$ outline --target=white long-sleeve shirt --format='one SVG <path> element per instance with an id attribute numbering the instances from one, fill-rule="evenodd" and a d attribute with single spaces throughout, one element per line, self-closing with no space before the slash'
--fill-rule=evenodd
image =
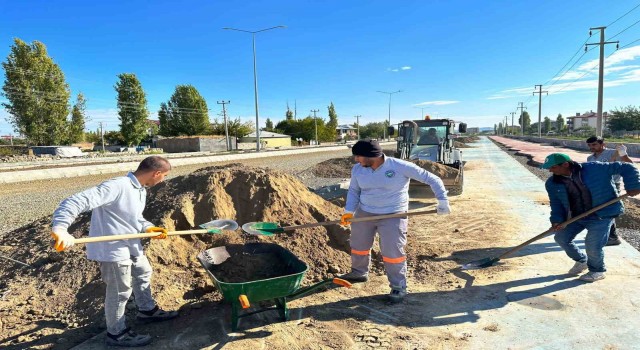
<path id="1" fill-rule="evenodd" d="M 52 226 L 67 229 L 81 213 L 92 210 L 91 223 L 89 231 L 89 237 L 116 235 L 143 232 L 154 225 L 142 217 L 142 213 L 146 204 L 146 189 L 142 186 L 134 175 L 130 171 L 127 175 L 108 180 L 97 186 L 75 194 L 62 201 L 58 208 L 54 211 Z M 87 259 L 103 262 L 114 262 L 128 259 L 132 256 L 139 256 L 143 254 L 143 249 L 139 239 L 130 239 L 105 242 L 88 243 L 86 247 Z"/>
<path id="2" fill-rule="evenodd" d="M 413 163 L 395 158 L 384 156 L 384 163 L 375 170 L 369 167 L 363 167 L 359 164 L 355 164 L 352 169 L 351 179 L 346 201 L 345 210 L 349 212 L 354 212 L 359 208 L 367 212 L 375 214 L 388 214 L 408 211 L 409 196 L 408 192 L 410 180 L 414 179 L 430 186 L 438 200 L 447 199 L 447 192 L 440 178 Z"/>

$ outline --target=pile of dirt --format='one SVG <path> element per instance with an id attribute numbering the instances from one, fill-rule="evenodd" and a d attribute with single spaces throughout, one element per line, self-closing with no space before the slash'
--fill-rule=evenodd
<path id="1" fill-rule="evenodd" d="M 467 136 L 465 137 L 459 137 L 455 139 L 455 141 L 467 144 L 468 143 L 472 143 L 477 141 L 481 139 L 477 136 Z"/>
<path id="2" fill-rule="evenodd" d="M 0 345 L 18 348 L 68 348 L 104 330 L 102 310 L 104 295 L 104 286 L 101 280 L 97 263 L 86 259 L 83 245 L 59 253 L 51 249 L 50 216 L 1 236 L 0 241 L 2 256 L 25 263 L 30 267 L 4 259 L 0 267 Z M 191 229 L 202 223 L 217 219 L 234 219 L 240 224 L 257 221 L 276 222 L 283 226 L 334 220 L 340 216 L 342 210 L 309 191 L 297 178 L 282 172 L 267 169 L 244 167 L 240 163 L 223 166 L 204 168 L 185 176 L 177 177 L 150 189 L 144 216 L 150 221 L 171 231 Z M 154 269 L 153 286 L 155 298 L 162 307 L 172 309 L 201 300 L 219 301 L 222 297 L 212 286 L 210 279 L 196 258 L 197 254 L 211 247 L 252 242 L 275 243 L 291 251 L 310 266 L 303 284 L 308 284 L 348 270 L 350 263 L 348 237 L 348 230 L 338 226 L 324 226 L 293 231 L 267 237 L 243 234 L 240 230 L 214 235 L 179 236 L 146 242 L 146 253 Z M 68 231 L 77 238 L 87 233 L 90 214 L 84 214 Z M 64 339 L 58 335 L 64 331 Z"/>
<path id="3" fill-rule="evenodd" d="M 459 148 L 470 148 L 473 146 L 470 146 L 465 143 L 457 141 L 454 141 L 454 147 Z"/>
<path id="4" fill-rule="evenodd" d="M 317 164 L 313 167 L 313 171 L 314 175 L 321 177 L 330 178 L 351 178 L 351 172 L 352 168 L 356 163 L 354 157 L 343 157 L 339 158 L 335 158 L 327 160 Z"/>
<path id="5" fill-rule="evenodd" d="M 418 160 L 414 162 L 422 168 L 428 171 L 441 178 L 455 178 L 459 173 L 457 169 L 438 163 L 426 160 Z"/>

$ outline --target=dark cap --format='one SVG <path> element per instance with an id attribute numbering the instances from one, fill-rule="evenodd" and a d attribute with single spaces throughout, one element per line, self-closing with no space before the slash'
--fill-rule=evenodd
<path id="1" fill-rule="evenodd" d="M 383 153 L 382 149 L 378 142 L 379 141 L 366 139 L 365 140 L 361 140 L 357 142 L 352 148 L 352 154 L 357 156 L 370 157 L 370 158 L 381 157 Z"/>

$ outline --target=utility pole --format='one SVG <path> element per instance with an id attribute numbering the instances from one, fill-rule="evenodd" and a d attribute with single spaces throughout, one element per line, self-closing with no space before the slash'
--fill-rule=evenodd
<path id="1" fill-rule="evenodd" d="M 104 139 L 103 122 L 99 122 L 100 127 L 101 139 L 102 146 L 102 150 L 103 154 L 105 152 Z"/>
<path id="2" fill-rule="evenodd" d="M 318 140 L 317 125 L 317 121 L 316 112 L 320 111 L 316 109 L 317 110 L 312 110 L 310 111 L 314 113 L 315 132 L 315 141 L 317 147 L 318 145 Z"/>
<path id="3" fill-rule="evenodd" d="M 523 114 L 523 110 L 527 108 L 523 106 L 523 102 L 519 102 L 519 107 L 516 108 L 519 109 L 520 109 L 520 115 L 521 131 L 521 135 L 524 136 L 524 123 L 525 125 Z"/>
<path id="4" fill-rule="evenodd" d="M 514 118 L 515 112 L 510 112 L 510 113 L 512 117 L 512 123 L 511 125 L 513 130 L 514 122 Z"/>
<path id="5" fill-rule="evenodd" d="M 357 140 L 360 140 L 360 136 L 359 127 L 360 123 L 359 122 L 359 118 L 362 116 L 360 115 L 356 115 L 358 116 L 354 116 L 357 120 Z"/>
<path id="6" fill-rule="evenodd" d="M 600 30 L 600 43 L 591 43 L 585 44 L 585 52 L 587 51 L 587 47 L 591 45 L 600 45 L 599 58 L 599 71 L 598 94 L 597 117 L 596 136 L 602 136 L 603 132 L 603 118 L 602 114 L 603 104 L 603 96 L 604 64 L 604 45 L 609 44 L 616 43 L 616 50 L 618 47 L 619 41 L 615 41 L 605 42 L 605 31 L 606 27 L 594 27 L 590 29 L 590 36 L 592 30 Z"/>
<path id="7" fill-rule="evenodd" d="M 505 120 L 504 127 L 505 125 L 504 130 L 504 135 L 507 135 L 508 129 L 508 120 L 506 115 L 504 119 Z"/>
<path id="8" fill-rule="evenodd" d="M 223 101 L 217 101 L 217 104 L 222 104 L 223 110 L 223 114 L 225 129 L 225 133 L 226 147 L 227 151 L 231 150 L 229 135 L 228 130 L 228 126 L 226 113 L 225 104 L 230 104 L 230 100 L 226 101 L 222 100 Z"/>
<path id="9" fill-rule="evenodd" d="M 540 139 L 541 135 L 541 100 L 542 93 L 549 93 L 546 91 L 542 91 L 542 85 L 535 85 L 535 87 L 538 87 L 538 92 L 533 91 L 534 96 L 536 93 L 539 94 L 539 102 L 538 107 L 539 105 L 538 127 L 538 136 Z"/>

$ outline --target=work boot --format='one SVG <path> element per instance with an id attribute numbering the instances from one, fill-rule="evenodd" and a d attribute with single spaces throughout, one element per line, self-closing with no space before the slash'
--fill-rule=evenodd
<path id="1" fill-rule="evenodd" d="M 144 322 L 156 322 L 168 320 L 175 318 L 179 315 L 177 311 L 165 311 L 161 309 L 156 305 L 152 310 L 146 311 L 138 310 L 137 317 L 138 320 Z"/>
<path id="2" fill-rule="evenodd" d="M 133 331 L 129 328 L 126 328 L 124 331 L 117 335 L 113 335 L 107 332 L 105 340 L 106 344 L 110 346 L 131 347 L 138 347 L 147 345 L 152 342 L 152 337 L 149 335 L 144 335 L 138 334 Z"/>
<path id="3" fill-rule="evenodd" d="M 392 287 L 392 289 L 389 295 L 389 299 L 391 303 L 398 303 L 402 302 L 402 301 L 407 294 L 407 292 L 406 287 Z"/>
<path id="4" fill-rule="evenodd" d="M 610 229 L 610 232 L 608 240 L 605 246 L 611 246 L 620 245 L 621 241 L 617 233 L 617 230 L 615 222 L 613 222 Z"/>
<path id="5" fill-rule="evenodd" d="M 582 275 L 579 279 L 586 282 L 593 282 L 604 279 L 606 277 L 604 272 L 587 272 L 586 274 Z"/>
<path id="6" fill-rule="evenodd" d="M 577 275 L 586 270 L 587 270 L 588 267 L 586 262 L 582 263 L 583 262 L 576 262 L 572 268 L 568 271 L 568 274 L 575 275 Z"/>
<path id="7" fill-rule="evenodd" d="M 355 271 L 348 272 L 350 273 L 339 275 L 337 276 L 338 278 L 346 280 L 353 283 L 367 282 L 368 280 L 368 275 L 367 273 L 363 274 Z"/>

